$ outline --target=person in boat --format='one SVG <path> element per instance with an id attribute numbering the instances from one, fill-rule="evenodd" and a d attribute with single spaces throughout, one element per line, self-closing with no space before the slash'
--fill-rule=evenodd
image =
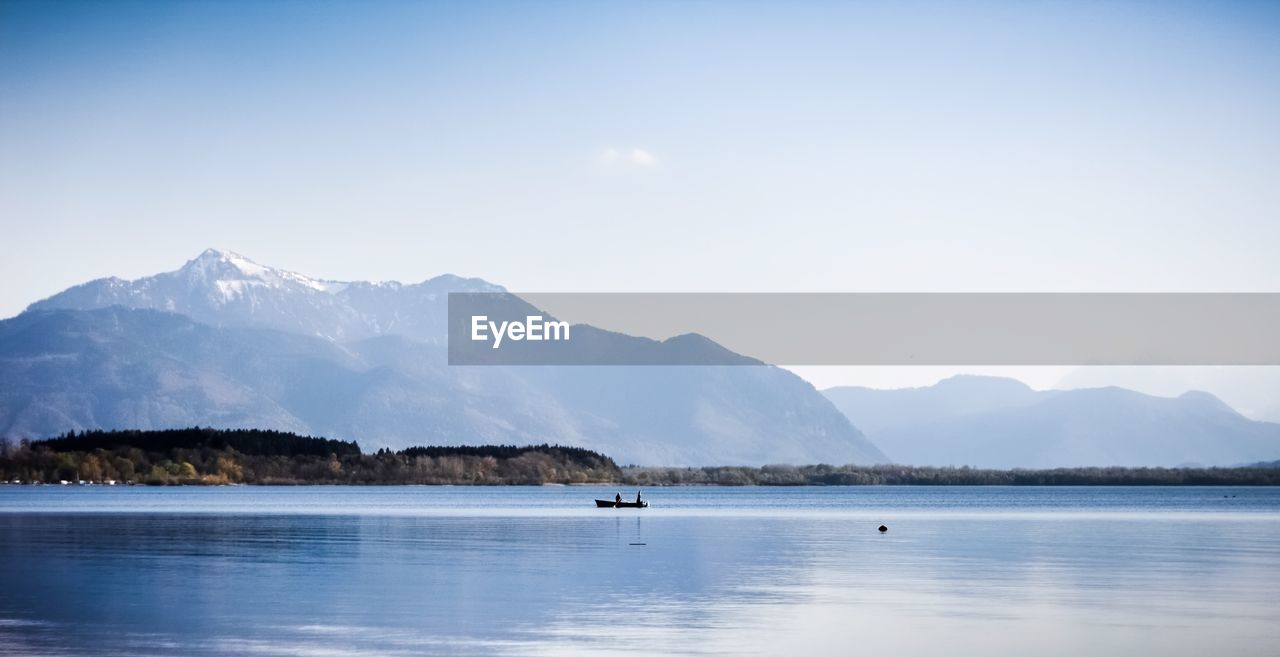
<path id="1" fill-rule="evenodd" d="M 622 500 L 620 492 L 616 494 L 615 499 L 615 506 L 620 506 L 622 502 Z"/>

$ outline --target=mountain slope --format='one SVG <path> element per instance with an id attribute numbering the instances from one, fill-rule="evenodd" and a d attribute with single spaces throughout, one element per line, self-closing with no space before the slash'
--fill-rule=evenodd
<path id="1" fill-rule="evenodd" d="M 1176 398 L 1155 397 L 1118 388 L 1036 392 L 1013 380 L 984 377 L 956 377 L 927 388 L 884 390 L 836 388 L 824 392 L 853 421 L 869 427 L 868 434 L 896 462 L 924 465 L 968 465 L 998 468 L 1039 468 L 1106 465 L 1134 466 L 1229 465 L 1273 459 L 1280 455 L 1280 425 L 1249 420 L 1207 393 L 1191 392 Z"/>
<path id="2" fill-rule="evenodd" d="M 309 378 L 312 372 L 287 372 L 282 365 L 296 349 L 289 337 L 268 335 L 246 341 L 173 314 L 111 309 L 93 312 L 34 312 L 0 322 L 0 368 L 4 373 L 0 394 L 0 434 L 11 437 L 46 436 L 70 429 L 101 428 L 148 428 L 202 424 L 232 427 L 266 427 L 305 432 L 306 424 L 245 380 L 264 370 L 273 372 L 273 378 Z M 210 357 L 233 365 L 225 369 L 205 366 Z"/>

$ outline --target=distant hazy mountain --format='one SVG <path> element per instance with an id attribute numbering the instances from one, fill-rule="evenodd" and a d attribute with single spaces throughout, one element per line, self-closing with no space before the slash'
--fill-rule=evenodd
<path id="1" fill-rule="evenodd" d="M 1280 458 L 1280 425 L 1247 419 L 1208 393 L 1190 392 L 1175 398 L 1156 397 L 1119 388 L 1035 391 L 1015 380 L 961 375 L 928 387 L 896 390 L 838 387 L 823 392 L 895 462 L 923 465 L 966 465 L 1001 468 L 1035 468 L 1106 465 L 1139 466 L 1232 465 Z"/>
<path id="2" fill-rule="evenodd" d="M 448 291 L 501 291 L 485 281 L 444 276 L 414 285 L 323 281 L 258 265 L 236 254 L 208 251 L 179 270 L 135 281 L 104 279 L 76 287 L 35 304 L 19 316 L 0 323 L 0 436 L 39 437 L 82 428 L 263 427 L 358 440 L 365 449 L 427 444 L 556 442 L 598 449 L 623 463 L 657 464 L 872 463 L 886 459 L 835 407 L 805 381 L 782 369 L 766 366 L 663 367 L 449 367 L 445 347 Z M 661 343 L 600 331 L 592 335 L 602 349 L 724 349 L 695 335 Z"/>
<path id="3" fill-rule="evenodd" d="M 824 390 L 823 394 L 848 416 L 854 418 L 861 429 L 870 434 L 901 427 L 944 422 L 974 414 L 1030 404 L 1041 398 L 1040 394 L 1019 381 L 1008 378 L 962 375 L 946 379 L 933 386 L 887 390 L 858 387 L 837 387 Z"/>
<path id="4" fill-rule="evenodd" d="M 1194 390 L 1206 391 L 1218 397 L 1245 416 L 1257 420 L 1280 422 L 1280 366 L 1153 366 L 1147 367 L 1092 366 L 1077 368 L 1053 386 L 1058 389 L 1093 388 L 1113 385 L 1154 395 L 1170 397 Z"/>

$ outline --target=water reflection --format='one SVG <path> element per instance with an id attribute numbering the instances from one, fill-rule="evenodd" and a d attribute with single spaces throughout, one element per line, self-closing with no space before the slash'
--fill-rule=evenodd
<path id="1" fill-rule="evenodd" d="M 897 655 L 1269 654 L 1279 640 L 1280 518 L 1275 511 L 1226 516 L 1190 506 L 1173 513 L 1135 512 L 1133 499 L 1116 508 L 1103 501 L 1084 514 L 920 514 L 887 506 L 877 511 L 892 527 L 882 536 L 860 516 L 740 513 L 476 515 L 201 513 L 0 513 L 0 654 L 362 655 L 479 654 L 845 654 L 880 651 Z M 517 493 L 483 491 L 488 497 L 518 507 Z"/>

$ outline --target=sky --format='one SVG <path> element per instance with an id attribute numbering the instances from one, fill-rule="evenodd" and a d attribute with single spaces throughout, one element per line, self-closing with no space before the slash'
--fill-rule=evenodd
<path id="1" fill-rule="evenodd" d="M 267 264 L 324 278 L 417 281 L 445 272 L 485 278 L 518 291 L 1280 291 L 1280 4 L 1256 2 L 515 2 L 0 2 L 0 318 L 71 285 L 111 274 L 131 278 L 174 269 L 207 247 L 230 249 Z"/>

